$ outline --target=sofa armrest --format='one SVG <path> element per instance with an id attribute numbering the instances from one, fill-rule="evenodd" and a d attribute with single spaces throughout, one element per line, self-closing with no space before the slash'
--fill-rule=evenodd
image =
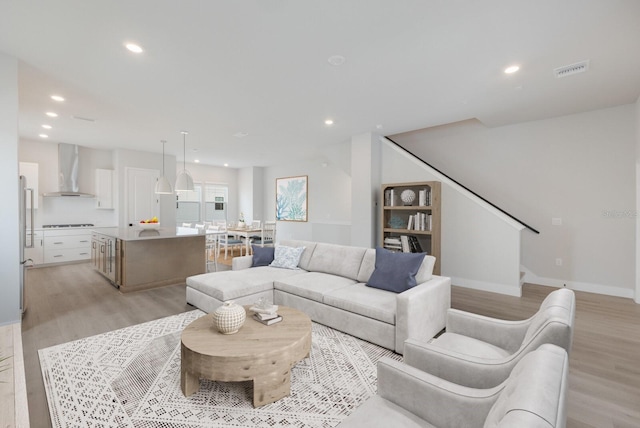
<path id="1" fill-rule="evenodd" d="M 247 269 L 252 267 L 253 260 L 253 256 L 251 255 L 246 255 L 248 256 L 234 257 L 232 260 L 232 270 L 240 270 Z"/>
<path id="2" fill-rule="evenodd" d="M 480 340 L 511 352 L 518 350 L 524 338 L 530 323 L 530 319 L 519 321 L 510 321 L 492 318 L 472 313 L 454 309 L 447 310 L 446 329 L 447 333 L 454 333 Z"/>
<path id="3" fill-rule="evenodd" d="M 474 388 L 487 388 L 494 387 L 504 381 L 520 358 L 520 354 L 498 359 L 487 359 L 464 354 L 436 346 L 426 342 L 410 339 L 404 343 L 404 363 L 417 369 L 454 383 Z"/>
<path id="4" fill-rule="evenodd" d="M 378 395 L 437 427 L 450 426 L 463 427 L 482 426 L 491 408 L 497 399 L 504 386 L 483 390 L 465 387 L 449 382 L 405 364 L 388 358 L 381 358 L 378 363 Z"/>
<path id="5" fill-rule="evenodd" d="M 409 338 L 426 341 L 432 338 L 446 326 L 446 314 L 451 304 L 451 278 L 434 275 L 431 279 L 397 295 L 396 304 L 396 326 L 395 351 L 402 354 L 405 340 Z"/>

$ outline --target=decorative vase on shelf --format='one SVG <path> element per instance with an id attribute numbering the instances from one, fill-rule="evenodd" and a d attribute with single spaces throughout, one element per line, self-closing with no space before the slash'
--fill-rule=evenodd
<path id="1" fill-rule="evenodd" d="M 218 308 L 213 314 L 213 323 L 215 328 L 222 334 L 232 334 L 237 333 L 244 323 L 246 318 L 246 312 L 243 306 L 238 305 L 233 301 L 225 301 L 223 305 Z"/>
<path id="2" fill-rule="evenodd" d="M 415 199 L 416 195 L 414 191 L 410 189 L 405 189 L 401 194 L 400 196 L 405 206 L 408 206 L 412 204 L 412 203 Z"/>
<path id="3" fill-rule="evenodd" d="M 237 225 L 238 228 L 244 228 L 246 227 L 246 223 L 243 221 L 239 221 Z"/>

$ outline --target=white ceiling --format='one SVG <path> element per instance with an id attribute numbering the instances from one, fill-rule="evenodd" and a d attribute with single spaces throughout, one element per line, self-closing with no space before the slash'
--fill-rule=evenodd
<path id="1" fill-rule="evenodd" d="M 126 148 L 161 153 L 160 139 L 168 140 L 166 151 L 182 159 L 182 129 L 187 129 L 187 163 L 197 158 L 209 165 L 228 163 L 231 167 L 264 166 L 317 155 L 324 146 L 348 141 L 351 136 L 369 131 L 389 135 L 474 118 L 491 127 L 636 102 L 640 94 L 640 0 L 247 0 L 101 0 L 0 0 L 0 52 L 19 58 L 20 137 L 39 141 L 43 122 L 53 125 L 48 141 L 73 143 L 96 148 Z M 589 59 L 589 72 L 556 80 L 553 68 Z M 123 48 L 125 41 L 138 42 L 146 51 L 139 56 Z M 329 65 L 327 59 L 334 54 L 347 58 L 342 66 Z M 506 76 L 502 69 L 515 62 L 522 67 L 518 73 Z M 60 105 L 49 98 L 53 92 L 68 99 Z M 43 115 L 51 109 L 61 114 L 54 120 Z M 95 119 L 94 123 L 70 118 L 75 115 Z M 240 131 L 250 134 L 242 139 L 232 136 Z M 330 128 L 324 124 L 326 117 L 336 121 Z"/>

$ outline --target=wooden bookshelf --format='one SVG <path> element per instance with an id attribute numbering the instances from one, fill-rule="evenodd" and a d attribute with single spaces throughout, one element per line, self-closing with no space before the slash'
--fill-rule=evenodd
<path id="1" fill-rule="evenodd" d="M 393 251 L 409 251 L 415 252 L 420 250 L 435 257 L 436 261 L 433 273 L 439 276 L 440 272 L 441 226 L 441 183 L 437 181 L 423 182 L 395 183 L 383 184 L 381 189 L 382 201 L 382 246 Z M 401 195 L 406 191 L 404 201 Z"/>

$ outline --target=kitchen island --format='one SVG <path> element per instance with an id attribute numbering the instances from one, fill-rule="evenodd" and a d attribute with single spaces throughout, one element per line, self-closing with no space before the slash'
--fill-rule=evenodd
<path id="1" fill-rule="evenodd" d="M 206 272 L 205 247 L 206 235 L 190 229 L 163 228 L 143 230 L 137 227 L 101 229 L 92 231 L 91 259 L 94 267 L 124 293 L 186 282 L 186 277 Z"/>

